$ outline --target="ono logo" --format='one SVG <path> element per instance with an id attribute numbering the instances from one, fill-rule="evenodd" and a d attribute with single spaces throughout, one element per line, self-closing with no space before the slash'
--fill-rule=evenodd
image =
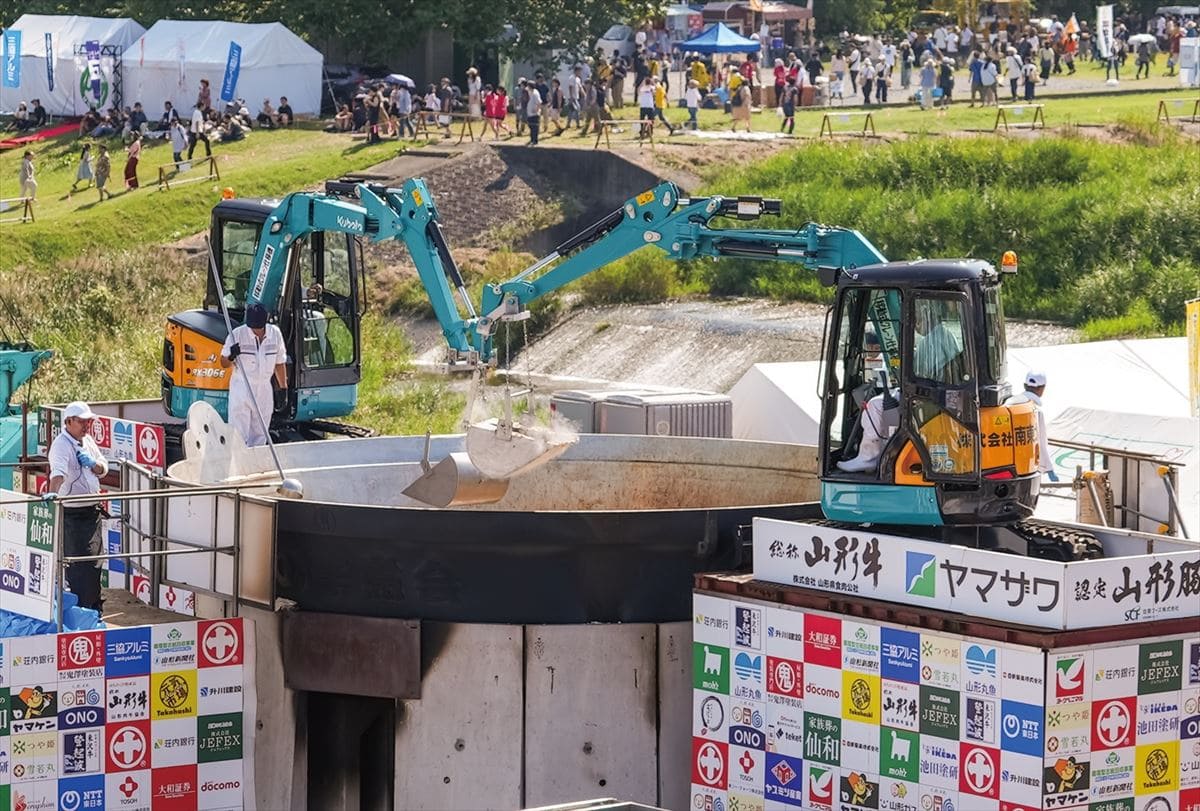
<path id="1" fill-rule="evenodd" d="M 63 728 L 77 728 L 98 726 L 104 723 L 102 714 L 99 709 L 91 707 L 66 710 L 62 715 L 60 721 Z"/>
<path id="2" fill-rule="evenodd" d="M 748 727 L 742 726 L 730 726 L 730 743 L 747 748 L 765 750 L 765 737 L 762 731 Z"/>

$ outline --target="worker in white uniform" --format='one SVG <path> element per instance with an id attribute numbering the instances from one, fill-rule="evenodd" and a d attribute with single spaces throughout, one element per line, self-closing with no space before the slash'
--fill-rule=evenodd
<path id="1" fill-rule="evenodd" d="M 100 479 L 108 474 L 108 464 L 89 431 L 96 416 L 86 403 L 77 401 L 68 404 L 62 411 L 62 429 L 51 444 L 48 453 L 50 478 L 44 500 L 50 501 L 60 497 L 94 495 L 100 493 Z M 100 554 L 99 530 L 102 515 L 99 503 L 67 505 L 62 509 L 63 525 L 63 553 L 67 558 Z M 72 562 L 67 567 L 66 578 L 71 592 L 76 595 L 80 607 L 101 611 L 101 581 L 98 561 Z"/>
<path id="2" fill-rule="evenodd" d="M 280 390 L 287 391 L 287 356 L 283 337 L 277 326 L 268 323 L 268 315 L 264 305 L 256 303 L 247 307 L 244 324 L 233 329 L 223 345 L 220 361 L 222 368 L 235 367 L 231 377 L 229 395 L 228 421 L 241 435 L 249 448 L 267 443 L 264 423 L 268 424 L 274 409 L 274 396 L 271 384 L 272 375 Z"/>
<path id="3" fill-rule="evenodd" d="M 1037 418 L 1036 420 L 1038 436 L 1039 460 L 1040 471 L 1045 474 L 1050 481 L 1057 482 L 1058 478 L 1054 470 L 1052 457 L 1049 450 L 1046 423 L 1041 398 L 1046 388 L 1046 377 L 1044 373 L 1036 371 L 1030 371 L 1026 376 L 1024 384 L 1024 391 L 1009 398 L 1005 404 L 1012 405 L 1029 402 L 1034 404 Z"/>
<path id="4" fill-rule="evenodd" d="M 916 341 L 913 354 L 913 374 L 917 377 L 949 384 L 957 383 L 962 371 L 957 366 L 963 350 L 951 330 L 934 317 L 936 313 L 918 311 L 914 327 Z M 885 433 L 885 396 L 879 393 L 864 404 L 861 419 L 863 435 L 855 458 L 837 461 L 837 467 L 844 472 L 859 473 L 875 471 L 888 439 Z M 893 403 L 899 395 L 899 389 L 893 388 L 890 393 Z M 873 341 L 878 346 L 878 338 Z"/>

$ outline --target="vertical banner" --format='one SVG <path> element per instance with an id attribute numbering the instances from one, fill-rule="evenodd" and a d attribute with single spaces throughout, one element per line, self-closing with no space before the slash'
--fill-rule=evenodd
<path id="1" fill-rule="evenodd" d="M 48 31 L 45 35 L 45 58 L 48 90 L 52 92 L 54 89 L 54 62 L 53 51 L 52 34 Z"/>
<path id="2" fill-rule="evenodd" d="M 1108 58 L 1112 51 L 1113 41 L 1113 5 L 1108 5 L 1097 6 L 1097 26 L 1096 30 L 1097 46 L 1102 57 Z"/>
<path id="3" fill-rule="evenodd" d="M 91 90 L 96 102 L 100 102 L 102 93 L 102 78 L 100 58 L 100 45 L 98 41 L 93 40 L 85 42 L 85 47 Z"/>
<path id="4" fill-rule="evenodd" d="M 1200 417 L 1200 299 L 1194 299 L 1187 302 L 1186 307 L 1186 323 L 1190 414 L 1194 417 Z"/>
<path id="5" fill-rule="evenodd" d="M 184 88 L 186 81 L 186 62 L 185 41 L 180 37 L 177 41 L 178 69 L 178 78 L 177 83 L 179 88 Z"/>
<path id="6" fill-rule="evenodd" d="M 9 29 L 3 32 L 2 51 L 2 67 L 3 73 L 2 82 L 3 86 L 15 88 L 20 86 L 21 33 L 22 31 Z"/>
<path id="7" fill-rule="evenodd" d="M 242 52 L 241 46 L 235 42 L 231 41 L 228 53 L 220 97 L 222 101 L 229 102 L 233 101 L 240 70 L 240 64 Z"/>

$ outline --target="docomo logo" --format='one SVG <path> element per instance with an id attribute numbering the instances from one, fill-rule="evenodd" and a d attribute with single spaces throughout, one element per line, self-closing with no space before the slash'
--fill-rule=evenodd
<path id="1" fill-rule="evenodd" d="M 240 781 L 234 780 L 222 781 L 224 782 L 212 781 L 207 781 L 200 786 L 200 792 L 210 792 L 236 790 L 240 790 L 241 786 Z"/>
<path id="2" fill-rule="evenodd" d="M 805 685 L 805 692 L 813 695 L 835 699 L 840 699 L 840 690 L 824 687 L 810 682 Z"/>

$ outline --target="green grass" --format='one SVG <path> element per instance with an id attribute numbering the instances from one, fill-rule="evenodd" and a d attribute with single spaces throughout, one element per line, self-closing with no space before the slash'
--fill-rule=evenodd
<path id="1" fill-rule="evenodd" d="M 1196 293 L 1200 276 L 1200 192 L 1192 162 L 1184 156 L 1196 146 L 1164 130 L 1156 146 L 1101 143 L 1086 138 L 1044 137 L 1028 142 L 984 137 L 952 139 L 918 138 L 891 145 L 864 143 L 812 144 L 745 167 L 714 169 L 706 191 L 727 194 L 756 194 L 783 199 L 784 214 L 777 227 L 796 227 L 809 220 L 859 229 L 890 259 L 967 256 L 996 261 L 1005 250 L 1017 251 L 1021 272 L 1006 284 L 1006 308 L 1009 314 L 1071 323 L 1123 314 L 1141 292 L 1163 325 L 1182 321 L 1184 300 Z M 708 289 L 721 293 L 762 294 L 786 298 L 813 298 L 812 273 L 796 266 L 730 261 L 703 265 Z M 1097 282 L 1109 267 L 1128 267 L 1128 273 L 1104 285 L 1106 305 L 1098 310 Z"/>
<path id="2" fill-rule="evenodd" d="M 818 138 L 826 113 L 837 137 L 857 135 L 863 131 L 864 119 L 858 115 L 842 116 L 846 113 L 870 112 L 877 135 L 952 133 L 965 131 L 992 132 L 997 120 L 997 108 L 969 107 L 965 71 L 960 71 L 956 77 L 955 103 L 944 109 L 921 110 L 915 103 L 864 107 L 859 95 L 833 107 L 799 108 L 796 113 L 794 136 L 801 139 Z M 1164 79 L 1147 82 L 1122 81 L 1122 89 L 1153 92 L 1103 92 L 1103 70 L 1086 67 L 1078 75 L 1095 79 L 1097 93 L 1081 96 L 1041 95 L 1033 102 L 1044 105 L 1043 114 L 1048 128 L 1108 125 L 1123 119 L 1140 124 L 1155 124 L 1159 99 L 1168 100 L 1168 113 L 1173 116 L 1188 116 L 1196 92 Z M 729 131 L 733 117 L 722 111 L 700 109 L 698 116 L 701 131 Z M 779 133 L 781 121 L 773 107 L 768 106 L 751 113 L 753 131 Z M 1029 124 L 1034 111 L 1027 107 L 1019 112 L 1005 111 L 1010 125 Z M 546 139 L 555 146 L 572 145 L 592 147 L 594 139 L 578 139 L 571 137 Z M 678 125 L 688 120 L 687 110 L 673 107 L 666 111 L 667 119 Z M 635 140 L 635 128 L 627 127 L 625 133 L 611 136 L 614 146 Z M 636 117 L 636 110 L 628 106 L 614 111 L 614 117 L 620 119 Z M 685 135 L 668 139 L 673 142 L 687 142 L 693 139 Z M 666 138 L 666 131 L 656 130 L 656 139 Z M 901 93 L 897 82 L 891 97 Z M 773 98 L 768 87 L 765 98 Z"/>
<path id="3" fill-rule="evenodd" d="M 63 136 L 34 146 L 36 173 L 39 186 L 34 223 L 0 225 L 0 271 L 42 267 L 92 251 L 120 250 L 176 241 L 206 229 L 212 206 L 220 200 L 221 190 L 229 186 L 240 197 L 272 197 L 306 188 L 346 172 L 363 169 L 396 155 L 396 141 L 370 146 L 342 135 L 299 129 L 252 132 L 245 140 L 231 144 L 213 144 L 221 180 L 198 182 L 157 191 L 157 167 L 172 160 L 168 142 L 146 141 L 139 165 L 140 190 L 121 193 L 125 155 L 118 139 L 108 139 L 113 170 L 108 187 L 117 194 L 101 203 L 94 188 L 65 197 L 75 177 L 80 145 L 75 136 Z M 17 175 L 23 149 L 0 152 L 0 198 L 18 196 Z"/>
<path id="4" fill-rule="evenodd" d="M 61 138 L 36 148 L 40 197 L 35 224 L 0 224 L 0 298 L 15 309 L 17 324 L 10 324 L 7 309 L 0 310 L 0 321 L 8 334 L 20 333 L 39 346 L 54 349 L 56 358 L 43 368 L 27 393 L 32 402 L 156 398 L 159 394 L 163 323 L 168 314 L 200 306 L 205 276 L 205 262 L 161 247 L 205 229 L 221 188 L 232 186 L 240 196 L 273 196 L 314 186 L 327 178 L 371 166 L 396 154 L 396 143 L 369 147 L 341 136 L 301 129 L 254 134 L 235 145 L 215 145 L 222 177 L 219 182 L 189 184 L 161 193 L 150 185 L 97 205 L 95 190 L 63 198 L 74 177 L 78 152 L 73 138 Z M 400 329 L 370 312 L 363 321 L 363 374 L 357 411 L 347 420 L 388 434 L 456 431 L 464 400 L 440 379 L 412 373 L 411 346 Z M 14 195 L 19 151 L 0 154 L 0 197 Z M 149 168 L 170 159 L 169 148 L 157 143 L 144 149 L 139 173 L 144 183 L 153 175 Z M 120 176 L 124 157 L 114 161 L 114 176 Z"/>

